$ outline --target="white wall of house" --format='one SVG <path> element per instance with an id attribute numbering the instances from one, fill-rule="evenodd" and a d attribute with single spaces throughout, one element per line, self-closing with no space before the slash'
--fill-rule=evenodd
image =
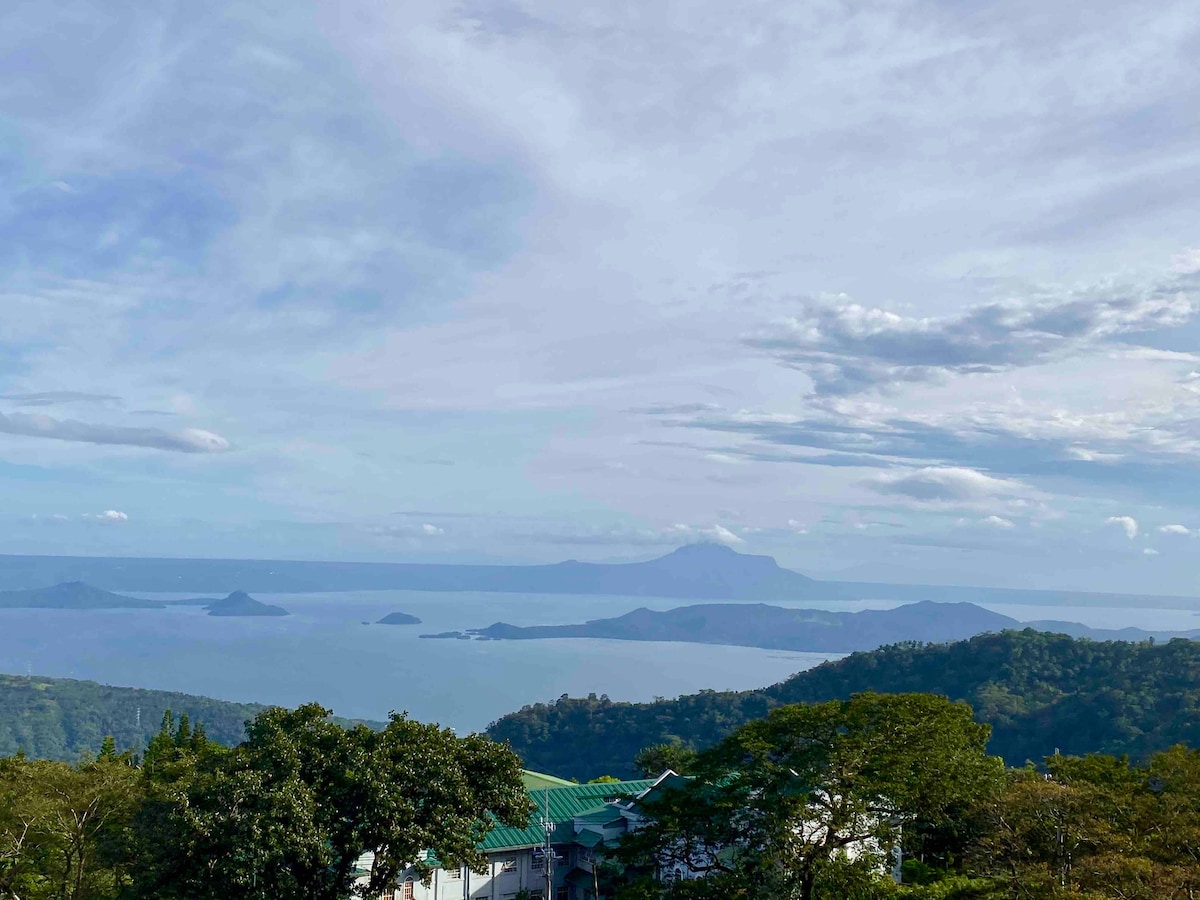
<path id="1" fill-rule="evenodd" d="M 424 885 L 413 869 L 399 875 L 397 888 L 382 893 L 383 900 L 483 900 L 514 900 L 521 890 L 529 890 L 535 898 L 545 898 L 546 884 L 544 869 L 534 861 L 533 847 L 490 852 L 486 872 L 479 873 L 464 869 L 456 871 L 439 868 L 435 870 L 429 884 Z M 565 854 L 565 848 L 558 848 L 565 858 L 557 862 L 554 871 L 555 883 L 549 900 L 579 900 L 561 881 L 574 862 Z M 369 867 L 369 857 L 363 860 L 363 868 Z"/>

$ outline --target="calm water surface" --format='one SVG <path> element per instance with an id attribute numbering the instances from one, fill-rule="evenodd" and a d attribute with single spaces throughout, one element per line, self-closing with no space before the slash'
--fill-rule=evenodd
<path id="1" fill-rule="evenodd" d="M 745 689 L 768 685 L 828 659 L 832 655 L 691 644 L 572 639 L 528 641 L 419 640 L 418 634 L 486 626 L 500 619 L 518 625 L 567 623 L 622 614 L 641 605 L 664 610 L 689 601 L 639 598 L 385 591 L 371 592 L 258 596 L 291 611 L 289 618 L 212 618 L 196 607 L 104 611 L 0 610 L 0 671 L 91 679 L 113 684 L 182 691 L 226 699 L 293 705 L 315 699 L 345 716 L 379 719 L 393 709 L 465 730 L 482 728 L 495 718 L 525 704 L 569 694 L 606 693 L 615 699 L 644 700 L 704 689 Z M 1018 620 L 1061 619 L 1099 627 L 1200 628 L 1200 617 L 1190 611 L 984 604 Z M 408 612 L 424 620 L 419 626 L 367 625 L 392 611 Z M 895 602 L 808 603 L 789 604 L 847 610 L 893 607 Z M 143 595 L 170 599 L 179 595 Z"/>
<path id="2" fill-rule="evenodd" d="M 678 600 L 385 591 L 377 592 L 255 596 L 290 610 L 288 618 L 213 618 L 194 606 L 154 610 L 0 610 L 0 671 L 97 680 L 111 684 L 190 692 L 224 699 L 293 705 L 315 699 L 345 716 L 379 719 L 393 709 L 463 730 L 481 729 L 496 717 L 530 703 L 569 694 L 606 693 L 615 699 L 644 700 L 704 689 L 745 689 L 773 683 L 828 659 L 830 655 L 700 645 L 571 639 L 510 642 L 418 639 L 418 634 L 485 626 L 499 620 L 517 624 L 565 623 L 620 614 L 638 606 L 669 608 L 680 605 Z M 419 626 L 364 625 L 396 610 L 422 618 Z"/>

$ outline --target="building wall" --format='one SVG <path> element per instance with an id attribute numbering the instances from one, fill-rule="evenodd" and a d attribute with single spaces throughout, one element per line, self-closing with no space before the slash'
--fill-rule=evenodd
<path id="1" fill-rule="evenodd" d="M 488 870 L 482 874 L 463 869 L 455 878 L 454 873 L 440 868 L 436 869 L 429 885 L 424 885 L 413 870 L 401 874 L 394 896 L 396 900 L 406 900 L 404 880 L 412 878 L 412 900 L 514 900 L 519 890 L 529 890 L 535 897 L 540 894 L 544 900 L 546 885 L 544 869 L 534 866 L 532 847 L 518 850 L 500 851 L 489 854 Z M 565 848 L 556 848 L 565 856 L 553 869 L 555 885 L 549 900 L 560 900 L 559 891 L 565 887 L 562 880 L 569 870 L 573 861 Z M 566 895 L 569 900 L 583 900 L 568 890 Z M 506 863 L 511 860 L 516 866 L 510 871 L 506 871 Z M 387 900 L 392 900 L 393 896 L 389 891 L 382 896 Z"/>

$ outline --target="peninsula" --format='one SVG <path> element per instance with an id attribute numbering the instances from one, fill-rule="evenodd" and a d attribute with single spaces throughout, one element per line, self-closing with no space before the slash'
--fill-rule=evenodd
<path id="1" fill-rule="evenodd" d="M 162 602 L 126 596 L 107 591 L 82 582 L 69 582 L 46 587 L 22 590 L 0 591 L 0 609 L 28 609 L 33 608 L 87 610 L 112 609 L 161 609 L 166 606 Z"/>
<path id="2" fill-rule="evenodd" d="M 621 616 L 567 625 L 517 626 L 499 622 L 482 629 L 469 629 L 466 633 L 481 639 L 523 640 L 549 638 L 590 638 L 718 644 L 808 652 L 848 653 L 900 642 L 941 643 L 966 639 L 984 633 L 1028 628 L 1100 640 L 1167 640 L 1178 637 L 1193 639 L 1200 637 L 1200 629 L 1181 632 L 1151 632 L 1133 628 L 1113 630 L 1091 628 L 1079 623 L 1055 621 L 1024 622 L 968 602 L 946 603 L 922 601 L 884 610 L 849 612 L 789 608 L 760 604 L 702 604 L 661 611 L 639 608 Z"/>

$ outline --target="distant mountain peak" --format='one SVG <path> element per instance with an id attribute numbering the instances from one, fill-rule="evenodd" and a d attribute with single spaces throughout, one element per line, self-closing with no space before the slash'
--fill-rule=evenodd
<path id="1" fill-rule="evenodd" d="M 659 559 L 677 559 L 692 564 L 708 562 L 728 564 L 735 561 L 743 563 L 751 560 L 760 565 L 768 565 L 772 568 L 780 568 L 772 556 L 742 553 L 727 545 L 712 541 L 682 545 Z"/>

